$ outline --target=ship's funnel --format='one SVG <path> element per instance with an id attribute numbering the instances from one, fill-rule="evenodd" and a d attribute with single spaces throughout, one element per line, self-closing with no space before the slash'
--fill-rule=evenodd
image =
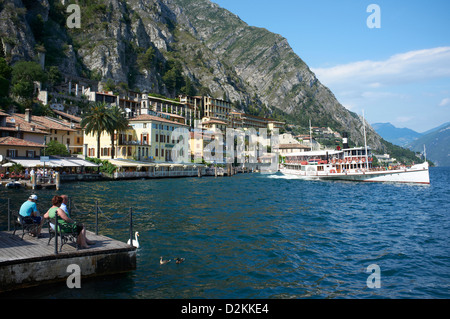
<path id="1" fill-rule="evenodd" d="M 343 149 L 345 149 L 349 148 L 348 141 L 348 134 L 347 132 L 343 132 Z"/>

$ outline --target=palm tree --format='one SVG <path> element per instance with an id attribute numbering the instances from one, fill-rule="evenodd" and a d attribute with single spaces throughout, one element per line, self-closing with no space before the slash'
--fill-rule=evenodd
<path id="1" fill-rule="evenodd" d="M 116 105 L 108 109 L 111 120 L 109 123 L 109 128 L 108 126 L 107 131 L 110 135 L 111 139 L 111 147 L 112 145 L 111 154 L 111 158 L 114 159 L 115 153 L 115 132 L 119 132 L 127 129 L 129 124 L 129 120 L 125 117 L 124 112 L 120 107 Z"/>
<path id="2" fill-rule="evenodd" d="M 86 114 L 84 114 L 80 125 L 84 129 L 86 134 L 97 134 L 97 158 L 100 158 L 100 139 L 101 135 L 105 130 L 106 132 L 110 126 L 111 128 L 112 119 L 111 115 L 107 107 L 107 104 L 103 102 L 96 102 L 91 106 Z"/>

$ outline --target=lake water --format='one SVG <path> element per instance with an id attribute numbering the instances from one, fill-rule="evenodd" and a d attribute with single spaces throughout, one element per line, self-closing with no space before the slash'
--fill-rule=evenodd
<path id="1" fill-rule="evenodd" d="M 98 200 L 101 212 L 99 233 L 125 242 L 129 237 L 128 222 L 131 207 L 133 211 L 134 230 L 139 231 L 140 247 L 137 251 L 137 269 L 125 275 L 82 281 L 82 289 L 68 289 L 64 283 L 12 293 L 7 297 L 50 298 L 113 298 L 185 299 L 208 298 L 220 299 L 357 298 L 429 298 L 441 299 L 450 297 L 450 249 L 448 244 L 450 233 L 450 168 L 430 168 L 431 185 L 418 185 L 309 181 L 288 178 L 281 175 L 239 174 L 232 177 L 213 177 L 78 183 L 63 184 L 60 192 L 71 196 L 74 219 L 88 223 L 90 231 L 94 229 L 94 204 Z M 18 208 L 32 191 L 0 189 L 0 229 L 6 229 L 6 198 L 10 198 L 14 208 Z M 374 264 L 380 268 L 379 288 L 369 288 L 367 267 Z M 40 210 L 48 209 L 54 190 L 37 190 Z M 167 265 L 159 265 L 159 256 L 173 260 Z M 184 263 L 176 265 L 173 261 L 176 256 L 186 258 Z"/>

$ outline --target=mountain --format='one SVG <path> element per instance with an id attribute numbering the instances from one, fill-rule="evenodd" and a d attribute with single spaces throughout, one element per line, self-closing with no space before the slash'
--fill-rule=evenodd
<path id="1" fill-rule="evenodd" d="M 340 132 L 348 131 L 351 142 L 358 145 L 364 145 L 362 118 L 343 107 L 328 88 L 324 86 L 301 58 L 295 54 L 286 39 L 265 29 L 250 26 L 234 14 L 207 0 L 76 0 L 81 9 L 81 28 L 68 28 L 66 22 L 70 14 L 66 12 L 68 4 L 75 1 L 45 0 L 5 0 L 0 3 L 0 53 L 11 65 L 20 60 L 44 60 L 46 67 L 57 66 L 63 74 L 88 78 L 114 87 L 127 88 L 175 97 L 180 93 L 206 95 L 230 100 L 238 108 L 254 114 L 286 120 L 290 124 L 307 130 L 310 118 L 314 126 L 328 126 Z M 374 149 L 382 149 L 383 139 L 366 123 L 368 144 Z"/>
<path id="2" fill-rule="evenodd" d="M 377 133 L 386 140 L 396 145 L 404 147 L 412 142 L 422 136 L 422 134 L 410 129 L 406 128 L 398 128 L 390 123 L 375 123 L 371 125 Z"/>
<path id="3" fill-rule="evenodd" d="M 416 152 L 424 152 L 424 146 L 425 144 L 427 158 L 434 162 L 436 166 L 450 166 L 450 123 L 446 123 L 445 125 L 441 126 L 436 129 L 431 130 L 431 132 L 420 137 L 416 140 L 407 145 L 409 148 Z"/>
<path id="4" fill-rule="evenodd" d="M 431 129 L 420 134 L 425 135 L 426 135 L 434 132 L 444 128 L 450 125 L 450 122 L 446 122 L 448 123 L 445 123 L 437 127 Z"/>

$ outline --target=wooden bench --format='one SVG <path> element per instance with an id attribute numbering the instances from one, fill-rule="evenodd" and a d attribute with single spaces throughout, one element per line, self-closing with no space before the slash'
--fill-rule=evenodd
<path id="1" fill-rule="evenodd" d="M 68 227 L 68 225 L 63 225 L 59 223 L 58 223 L 57 227 L 58 231 L 58 234 L 60 242 L 60 251 L 62 251 L 62 249 L 63 245 L 69 242 L 74 242 L 77 250 L 79 249 L 77 241 L 78 234 L 75 230 L 74 232 L 72 227 Z M 56 218 L 53 218 L 48 220 L 48 224 L 49 238 L 48 244 L 49 246 L 51 241 L 56 235 L 56 233 L 54 228 L 56 224 L 57 223 Z"/>

